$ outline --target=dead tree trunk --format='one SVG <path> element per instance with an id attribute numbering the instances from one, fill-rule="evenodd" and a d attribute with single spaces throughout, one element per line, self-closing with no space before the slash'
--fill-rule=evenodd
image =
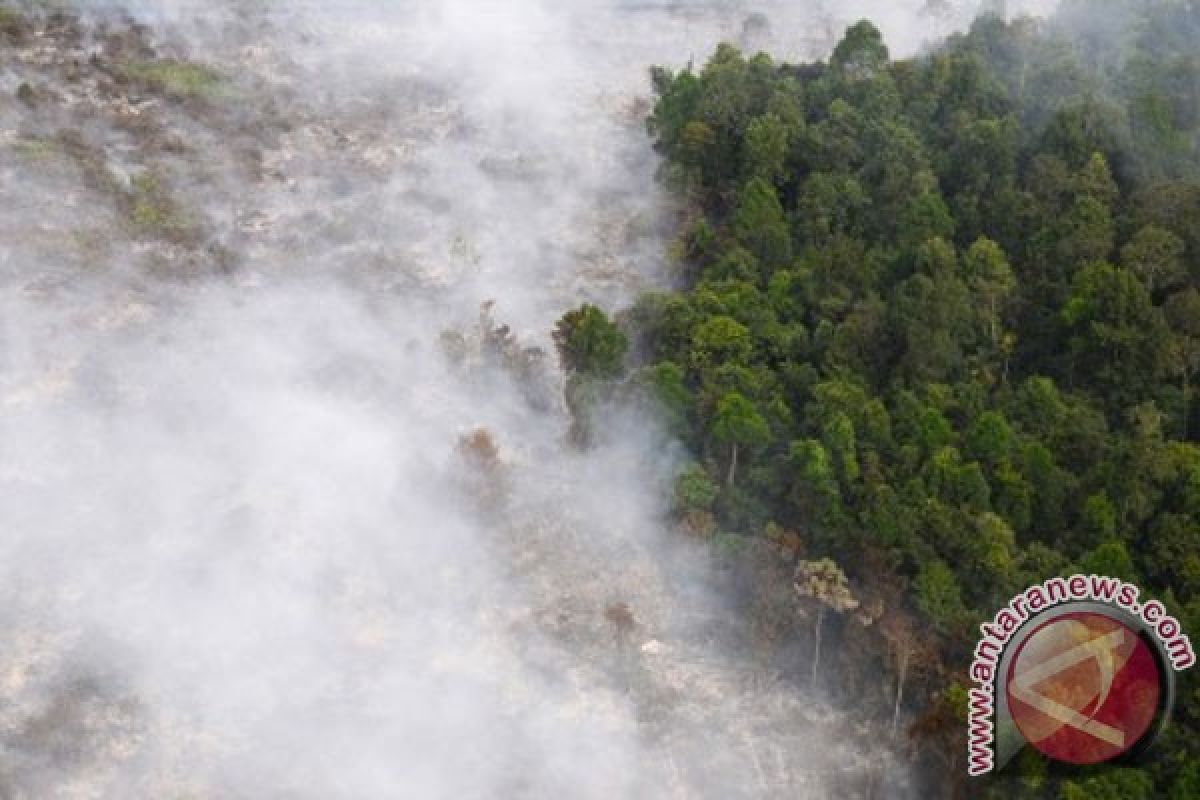
<path id="1" fill-rule="evenodd" d="M 825 609 L 825 605 L 818 605 L 815 628 L 815 635 L 814 652 L 812 668 L 811 682 L 815 686 L 818 678 L 821 648 L 821 644 L 823 620 Z"/>
<path id="2" fill-rule="evenodd" d="M 727 486 L 732 488 L 734 484 L 738 458 L 738 450 L 737 443 L 735 442 L 731 444 L 731 454 L 729 467 L 727 475 Z"/>
<path id="3" fill-rule="evenodd" d="M 899 718 L 903 700 L 903 695 L 910 658 L 910 651 L 906 647 L 900 651 L 897 675 L 897 680 L 891 726 L 891 735 L 894 740 L 897 733 Z"/>

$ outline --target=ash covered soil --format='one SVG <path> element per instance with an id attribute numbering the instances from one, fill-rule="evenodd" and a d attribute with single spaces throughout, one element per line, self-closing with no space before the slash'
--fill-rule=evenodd
<path id="1" fill-rule="evenodd" d="M 750 797 L 903 796 L 904 777 L 872 742 L 873 726 L 828 704 L 807 685 L 807 661 L 787 667 L 757 659 L 749 625 L 707 548 L 672 530 L 665 505 L 683 455 L 644 414 L 617 415 L 592 450 L 574 448 L 549 332 L 559 314 L 585 300 L 614 310 L 670 278 L 664 255 L 677 212 L 654 178 L 657 163 L 644 134 L 645 65 L 704 53 L 722 37 L 767 46 L 776 34 L 738 4 L 606 5 L 575 13 L 521 0 L 497 9 L 483 3 L 134 5 L 129 8 L 6 6 L 0 12 L 0 712 L 0 798 Z"/>

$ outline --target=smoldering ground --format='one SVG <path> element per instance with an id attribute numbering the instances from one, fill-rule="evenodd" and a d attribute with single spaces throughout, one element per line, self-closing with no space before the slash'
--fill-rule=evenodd
<path id="1" fill-rule="evenodd" d="M 665 530 L 667 488 L 682 456 L 647 417 L 616 418 L 596 449 L 572 449 L 548 333 L 559 314 L 586 299 L 614 309 L 671 278 L 663 257 L 673 220 L 644 131 L 646 65 L 701 59 L 723 38 L 803 58 L 823 51 L 848 18 L 877 15 L 900 53 L 958 17 L 920 15 L 925 3 L 550 3 L 421 2 L 91 4 L 56 17 L 42 10 L 3 44 L 0 277 L 0 797 L 821 797 L 865 792 L 867 765 L 893 770 L 875 796 L 903 796 L 906 777 L 846 717 L 733 647 L 737 623 L 711 586 L 707 555 Z"/>

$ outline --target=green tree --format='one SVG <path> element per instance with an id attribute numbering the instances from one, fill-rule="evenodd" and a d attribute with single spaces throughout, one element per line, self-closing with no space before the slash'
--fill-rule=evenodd
<path id="1" fill-rule="evenodd" d="M 757 257 L 768 272 L 789 266 L 792 256 L 791 236 L 784 212 L 773 187 L 764 178 L 753 178 L 747 183 L 742 192 L 734 219 L 734 230 L 740 242 Z"/>
<path id="2" fill-rule="evenodd" d="M 940 628 L 949 629 L 956 627 L 966 610 L 961 594 L 961 589 L 953 571 L 941 560 L 933 560 L 924 565 L 919 573 L 914 587 L 917 604 Z"/>
<path id="3" fill-rule="evenodd" d="M 1017 435 L 1003 414 L 998 411 L 987 411 L 980 415 L 967 432 L 965 441 L 967 455 L 993 467 L 1006 462 L 1015 454 L 1017 446 Z"/>
<path id="4" fill-rule="evenodd" d="M 1154 795 L 1154 781 L 1145 771 L 1134 768 L 1118 768 L 1079 781 L 1069 780 L 1061 785 L 1060 800 L 1150 800 Z"/>
<path id="5" fill-rule="evenodd" d="M 712 426 L 712 432 L 717 441 L 729 446 L 729 454 L 726 482 L 730 488 L 734 485 L 738 463 L 739 447 L 756 447 L 767 443 L 770 438 L 770 430 L 766 421 L 750 401 L 738 392 L 729 392 L 719 400 Z"/>
<path id="6" fill-rule="evenodd" d="M 810 519 L 814 517 L 826 523 L 836 521 L 841 515 L 841 494 L 833 461 L 827 449 L 817 439 L 806 439 L 791 443 L 790 460 L 795 466 L 796 471 L 793 495 L 802 514 L 807 515 Z"/>
<path id="7" fill-rule="evenodd" d="M 628 346 L 628 339 L 613 322 L 596 306 L 585 304 L 578 309 L 567 313 L 558 322 L 553 335 L 564 369 L 589 378 L 611 379 L 619 376 L 623 368 L 624 359 Z"/>
<path id="8" fill-rule="evenodd" d="M 1177 287 L 1188 276 L 1183 259 L 1185 248 L 1183 240 L 1169 231 L 1154 225 L 1147 225 L 1140 229 L 1121 251 L 1121 264 L 1135 273 L 1150 292 Z"/>
<path id="9" fill-rule="evenodd" d="M 649 393 L 661 413 L 669 431 L 676 436 L 686 439 L 689 434 L 693 403 L 692 395 L 686 384 L 684 370 L 677 364 L 666 361 L 640 371 L 637 380 Z"/>
<path id="10" fill-rule="evenodd" d="M 1006 589 L 1015 567 L 1016 541 L 1014 532 L 1004 519 L 994 513 L 986 512 L 974 517 L 972 526 L 977 554 L 974 560 L 981 587 L 991 585 L 990 599 L 994 604 L 1002 600 L 1000 592 Z"/>
<path id="11" fill-rule="evenodd" d="M 1200 796 L 1200 762 L 1192 761 L 1183 766 L 1174 776 L 1167 794 L 1167 800 L 1190 800 Z"/>
<path id="12" fill-rule="evenodd" d="M 772 184 L 784 176 L 788 154 L 791 146 L 792 132 L 784 121 L 775 113 L 769 112 L 752 120 L 746 129 L 744 158 L 747 178 L 758 178 Z"/>
<path id="13" fill-rule="evenodd" d="M 1100 544 L 1086 555 L 1083 560 L 1081 566 L 1084 571 L 1088 573 L 1120 578 L 1126 581 L 1135 582 L 1139 579 L 1132 560 L 1124 544 L 1120 541 L 1110 540 Z"/>
<path id="14" fill-rule="evenodd" d="M 850 77 L 860 79 L 871 77 L 887 65 L 889 54 L 881 33 L 872 23 L 866 20 L 861 20 L 849 28 L 834 50 L 831 59 L 833 65 Z"/>
<path id="15" fill-rule="evenodd" d="M 745 364 L 751 360 L 754 344 L 749 330 L 735 319 L 724 315 L 718 315 L 709 318 L 697 325 L 691 336 L 690 359 L 692 365 L 697 369 L 703 371 L 723 363 Z"/>
<path id="16" fill-rule="evenodd" d="M 698 465 L 692 465 L 681 473 L 676 480 L 675 487 L 675 504 L 676 510 L 682 513 L 697 511 L 711 511 L 720 491 L 718 487 L 709 476 L 704 468 Z"/>
<path id="17" fill-rule="evenodd" d="M 1111 210 L 1119 198 L 1119 188 L 1112 175 L 1108 160 L 1101 152 L 1094 152 L 1088 160 L 1087 164 L 1082 168 L 1076 181 L 1076 195 L 1081 198 L 1088 198 L 1096 201 L 1105 207 Z"/>
<path id="18" fill-rule="evenodd" d="M 1191 431 L 1190 425 L 1194 377 L 1200 369 L 1200 291 L 1193 287 L 1172 295 L 1164 304 L 1163 311 L 1171 332 L 1167 358 L 1169 371 L 1180 380 L 1182 401 L 1182 438 L 1188 439 Z"/>
<path id="19" fill-rule="evenodd" d="M 1091 197 L 1080 197 L 1056 223 L 1056 235 L 1058 239 L 1057 256 L 1064 264 L 1075 266 L 1106 260 L 1113 249 L 1115 233 L 1111 210 L 1101 202 Z"/>
<path id="20" fill-rule="evenodd" d="M 996 242 L 981 236 L 972 245 L 964 256 L 964 268 L 972 295 L 981 303 L 981 316 L 986 333 L 986 339 L 992 358 L 1004 355 L 1002 332 L 1005 314 L 1017 287 L 1016 277 L 1002 248 Z M 1007 374 L 1007 364 L 1002 371 Z"/>
<path id="21" fill-rule="evenodd" d="M 1114 540 L 1117 534 L 1118 524 L 1118 511 L 1105 491 L 1089 496 L 1085 502 L 1083 510 L 1083 523 L 1090 538 L 1100 541 Z"/>
<path id="22" fill-rule="evenodd" d="M 862 185 L 855 177 L 841 173 L 815 172 L 806 177 L 800 186 L 796 202 L 795 225 L 800 239 L 815 247 L 827 246 L 836 236 L 856 233 L 868 206 L 869 199 Z"/>
<path id="23" fill-rule="evenodd" d="M 967 287 L 960 278 L 955 251 L 947 241 L 935 237 L 918 247 L 918 272 L 898 285 L 892 306 L 895 324 L 905 347 L 901 367 L 913 380 L 938 382 L 960 377 L 965 367 L 964 349 L 970 345 L 974 316 Z"/>
<path id="24" fill-rule="evenodd" d="M 1132 272 L 1103 263 L 1096 263 L 1086 267 L 1077 275 L 1072 292 L 1062 312 L 1062 318 L 1071 333 L 1069 349 L 1076 375 L 1088 375 L 1097 386 L 1108 393 L 1114 407 L 1128 406 L 1152 383 L 1160 371 L 1166 351 L 1166 331 L 1161 312 L 1154 306 L 1146 289 Z"/>
<path id="25" fill-rule="evenodd" d="M 847 414 L 839 411 L 834 413 L 822 426 L 822 439 L 837 465 L 842 481 L 846 486 L 858 481 L 860 470 L 857 455 L 856 433 L 853 423 Z"/>
<path id="26" fill-rule="evenodd" d="M 921 245 L 932 239 L 940 239 L 948 242 L 952 241 L 957 225 L 949 209 L 941 195 L 935 190 L 926 190 L 916 195 L 910 202 L 902 214 L 898 231 L 899 243 L 903 251 L 914 252 Z"/>

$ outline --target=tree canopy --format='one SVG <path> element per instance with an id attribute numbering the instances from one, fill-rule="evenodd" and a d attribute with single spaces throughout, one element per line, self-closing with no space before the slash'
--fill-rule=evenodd
<path id="1" fill-rule="evenodd" d="M 692 203 L 676 249 L 688 281 L 678 292 L 644 297 L 630 317 L 638 343 L 631 366 L 654 379 L 677 431 L 696 456 L 676 492 L 687 508 L 711 512 L 720 533 L 754 540 L 793 530 L 812 559 L 833 559 L 857 586 L 882 581 L 903 587 L 903 613 L 938 637 L 940 668 L 923 670 L 935 697 L 954 698 L 980 622 L 1016 591 L 1057 574 L 1090 569 L 1141 582 L 1193 630 L 1200 630 L 1200 463 L 1195 377 L 1200 360 L 1200 99 L 1200 13 L 1194 3 L 1071 0 L 1050 24 L 986 16 L 930 54 L 896 62 L 871 22 L 853 24 L 825 64 L 785 65 L 723 45 L 702 69 L 653 71 L 658 99 L 648 125 L 671 181 Z M 986 789 L 996 797 L 1174 796 L 1196 780 L 1176 767 L 1200 759 L 1200 698 L 1185 678 L 1173 735 L 1151 764 L 1102 778 L 1058 780 L 1030 760 Z M 913 700 L 910 711 L 935 720 L 939 701 Z M 1114 15 L 1128 24 L 1103 26 L 1095 20 Z"/>

